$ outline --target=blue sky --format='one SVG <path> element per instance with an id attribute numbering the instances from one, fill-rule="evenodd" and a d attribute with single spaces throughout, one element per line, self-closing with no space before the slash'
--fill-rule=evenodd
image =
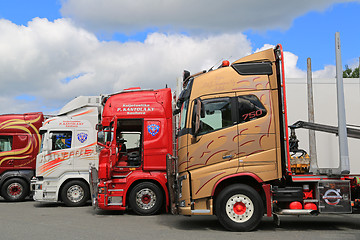
<path id="1" fill-rule="evenodd" d="M 30 1 L 22 0 L 13 0 L 9 1 L 5 0 L 0 0 L 0 17 L 11 21 L 14 23 L 21 25 L 26 25 L 28 21 L 31 21 L 34 17 L 46 18 L 52 21 L 57 18 L 61 18 L 60 10 L 61 6 L 60 1 L 56 0 L 34 0 Z"/>
<path id="2" fill-rule="evenodd" d="M 10 1 L 0 0 L 0 53 L 3 57 L 0 61 L 0 70 L 3 92 L 0 107 L 0 113 L 34 111 L 55 112 L 69 100 L 80 95 L 96 95 L 120 91 L 124 88 L 139 86 L 146 88 L 160 88 L 168 85 L 174 87 L 176 78 L 186 68 L 195 71 L 211 66 L 221 59 L 231 56 L 233 61 L 259 49 L 281 43 L 286 53 L 286 68 L 287 77 L 304 77 L 306 73 L 306 58 L 311 57 L 315 77 L 334 77 L 335 54 L 334 41 L 335 32 L 340 31 L 342 47 L 342 62 L 352 67 L 357 66 L 360 55 L 360 49 L 357 45 L 360 41 L 360 35 L 357 18 L 360 8 L 360 1 L 334 0 L 303 1 L 299 3 L 283 0 L 276 0 L 264 2 L 259 0 L 224 0 L 223 5 L 217 3 L 200 0 L 196 2 L 175 0 L 167 1 L 153 0 L 151 5 L 147 5 L 145 0 L 131 1 L 104 0 L 100 2 L 93 0 L 14 0 Z M 9 109 L 10 102 L 13 108 Z"/>
<path id="3" fill-rule="evenodd" d="M 302 69 L 306 69 L 306 60 L 308 57 L 312 58 L 312 66 L 313 70 L 318 70 L 329 64 L 335 64 L 335 44 L 334 40 L 335 32 L 340 32 L 342 48 L 342 54 L 343 64 L 352 64 L 355 60 L 357 63 L 360 56 L 360 48 L 356 46 L 360 39 L 360 31 L 356 19 L 360 10 L 360 3 L 356 2 L 336 4 L 323 11 L 311 11 L 295 19 L 289 29 L 285 30 L 270 30 L 263 33 L 256 32 L 249 30 L 244 33 L 253 41 L 255 49 L 266 43 L 281 43 L 286 51 L 290 51 L 299 56 L 298 66 Z"/>
<path id="4" fill-rule="evenodd" d="M 354 44 L 360 41 L 360 33 L 356 16 L 360 13 L 360 2 L 348 2 L 335 4 L 323 11 L 310 11 L 303 15 L 296 18 L 289 29 L 272 29 L 259 31 L 250 29 L 243 31 L 252 42 L 254 48 L 260 48 L 265 44 L 274 44 L 281 43 L 286 51 L 290 51 L 300 57 L 299 58 L 298 66 L 302 69 L 306 69 L 306 58 L 310 57 L 314 58 L 312 64 L 313 70 L 318 70 L 329 64 L 335 64 L 334 51 L 334 36 L 337 31 L 341 33 L 342 52 L 343 64 L 353 64 L 360 56 L 360 48 L 356 48 Z M 60 12 L 61 6 L 60 0 L 38 0 L 32 1 L 20 0 L 4 1 L 0 1 L 0 18 L 7 19 L 19 25 L 25 25 L 35 17 L 46 18 L 50 21 L 63 17 Z M 100 40 L 113 40 L 122 42 L 131 41 L 144 41 L 149 32 L 156 32 L 156 26 L 143 31 L 137 32 L 133 34 L 127 34 L 119 32 L 115 32 L 110 36 L 97 33 Z"/>

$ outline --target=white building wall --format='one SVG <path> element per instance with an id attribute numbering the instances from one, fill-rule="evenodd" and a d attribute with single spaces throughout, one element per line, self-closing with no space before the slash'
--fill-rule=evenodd
<path id="1" fill-rule="evenodd" d="M 337 114 L 336 83 L 335 79 L 313 79 L 314 99 L 314 108 L 315 122 L 328 125 L 337 126 Z M 306 79 L 298 79 L 290 78 L 286 80 L 286 87 L 288 118 L 289 126 L 299 120 L 308 121 L 307 111 L 307 90 Z M 338 137 L 333 134 L 324 133 L 320 132 L 316 132 L 316 141 L 318 164 L 320 168 L 335 168 L 339 166 Z M 347 124 L 360 126 L 360 79 L 344 79 L 344 84 L 346 111 L 346 116 Z M 360 139 L 348 138 L 349 144 L 349 153 L 351 174 L 360 174 Z M 296 133 L 300 142 L 299 147 L 309 152 L 308 130 L 302 129 L 298 129 Z"/>

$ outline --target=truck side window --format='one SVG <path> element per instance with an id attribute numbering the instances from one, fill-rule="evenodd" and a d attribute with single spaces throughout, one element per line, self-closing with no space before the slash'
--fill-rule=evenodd
<path id="1" fill-rule="evenodd" d="M 242 123 L 254 120 L 262 117 L 266 115 L 267 113 L 266 109 L 262 103 L 260 101 L 255 95 L 246 95 L 242 96 L 239 96 L 238 99 L 239 120 L 239 123 Z"/>
<path id="2" fill-rule="evenodd" d="M 216 99 L 212 99 L 202 100 L 203 104 L 205 115 L 200 118 L 200 127 L 199 134 L 204 134 L 210 132 L 228 127 L 233 125 L 231 110 L 231 103 L 230 98 L 218 98 Z"/>
<path id="3" fill-rule="evenodd" d="M 0 136 L 0 152 L 11 151 L 12 149 L 12 136 Z"/>
<path id="4" fill-rule="evenodd" d="M 54 132 L 50 132 L 53 133 L 52 142 L 52 150 L 58 150 L 62 149 L 71 148 L 72 134 L 72 132 L 70 131 L 58 131 Z"/>

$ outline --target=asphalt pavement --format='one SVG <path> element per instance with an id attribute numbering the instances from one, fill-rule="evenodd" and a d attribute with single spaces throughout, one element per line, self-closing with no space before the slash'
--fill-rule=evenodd
<path id="1" fill-rule="evenodd" d="M 198 240 L 221 239 L 259 239 L 263 240 L 282 239 L 301 239 L 308 240 L 313 239 L 360 240 L 360 214 L 346 214 L 311 216 L 288 216 L 280 217 L 281 223 L 279 227 L 274 224 L 271 218 L 264 217 L 258 228 L 251 232 L 229 232 L 222 227 L 215 216 L 195 216 L 189 217 L 172 215 L 165 213 L 153 216 L 137 216 L 130 210 L 126 212 L 95 210 L 89 205 L 77 208 L 69 208 L 60 203 L 40 203 L 29 200 L 24 202 L 9 203 L 0 198 L 0 240 L 18 240 L 22 239 L 33 240 L 65 240 L 69 239 L 84 240 L 90 240 L 97 239 L 101 240 L 120 239 L 128 240 L 132 239 L 153 240 L 167 239 L 172 240 L 179 239 L 183 240 L 194 239 Z"/>

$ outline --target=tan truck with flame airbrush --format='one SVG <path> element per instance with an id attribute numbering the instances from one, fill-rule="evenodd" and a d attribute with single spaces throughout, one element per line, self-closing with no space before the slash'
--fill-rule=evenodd
<path id="1" fill-rule="evenodd" d="M 280 44 L 277 47 L 253 54 L 235 61 L 230 65 L 224 64 L 215 70 L 206 71 L 190 76 L 189 72 L 184 73 L 184 89 L 178 98 L 175 114 L 180 114 L 176 140 L 177 144 L 177 156 L 167 156 L 168 183 L 171 201 L 171 212 L 186 215 L 217 215 L 220 222 L 225 228 L 235 231 L 248 231 L 256 228 L 264 214 L 271 216 L 278 222 L 278 215 L 312 215 L 322 213 L 350 213 L 355 208 L 359 208 L 360 189 L 359 176 L 350 175 L 349 164 L 341 164 L 340 168 L 324 169 L 308 169 L 309 158 L 306 153 L 298 148 L 295 132 L 296 128 L 305 128 L 339 134 L 336 128 L 329 130 L 330 126 L 300 122 L 290 126 L 292 138 L 289 138 L 286 107 L 283 54 L 282 48 Z M 348 128 L 348 137 L 360 138 L 360 130 Z M 300 158 L 305 161 L 305 170 L 294 167 Z"/>

